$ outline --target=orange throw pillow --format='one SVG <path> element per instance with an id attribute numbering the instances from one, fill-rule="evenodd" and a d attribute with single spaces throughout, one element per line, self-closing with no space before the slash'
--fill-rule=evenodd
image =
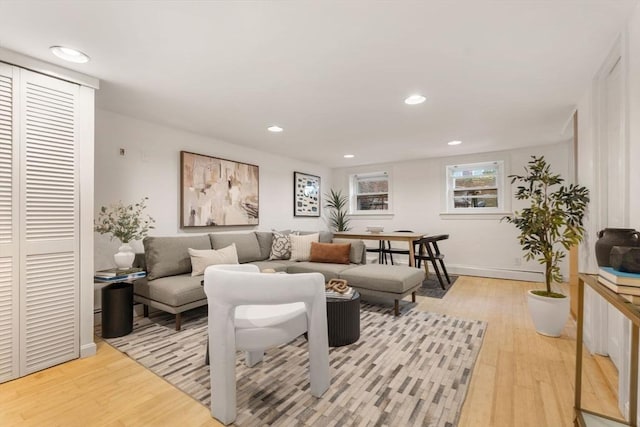
<path id="1" fill-rule="evenodd" d="M 351 243 L 343 244 L 311 242 L 311 249 L 309 261 L 314 262 L 326 263 L 349 264 L 350 262 L 350 255 Z"/>

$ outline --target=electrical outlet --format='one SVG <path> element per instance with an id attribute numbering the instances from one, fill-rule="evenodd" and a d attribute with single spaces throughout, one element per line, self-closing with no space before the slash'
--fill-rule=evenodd
<path id="1" fill-rule="evenodd" d="M 514 265 L 517 266 L 521 266 L 522 262 L 522 259 L 520 257 L 516 257 L 515 259 L 514 257 Z"/>

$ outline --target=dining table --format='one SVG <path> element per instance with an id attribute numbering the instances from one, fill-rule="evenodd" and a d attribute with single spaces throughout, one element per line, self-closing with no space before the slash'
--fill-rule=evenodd
<path id="1" fill-rule="evenodd" d="M 409 266 L 414 267 L 415 265 L 415 255 L 413 242 L 417 240 L 421 239 L 427 235 L 426 233 L 404 232 L 358 232 L 345 231 L 341 232 L 334 232 L 333 235 L 336 238 L 350 239 L 367 240 L 375 240 L 382 241 L 386 240 L 391 241 L 402 241 L 407 242 L 409 251 Z"/>

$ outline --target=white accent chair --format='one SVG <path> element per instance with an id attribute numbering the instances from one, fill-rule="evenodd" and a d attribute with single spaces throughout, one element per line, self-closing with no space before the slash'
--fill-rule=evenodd
<path id="1" fill-rule="evenodd" d="M 286 343 L 307 332 L 310 364 L 310 388 L 312 396 L 321 397 L 328 388 L 330 383 L 326 306 L 323 275 L 319 273 L 289 274 L 261 274 L 257 266 L 245 264 L 211 266 L 206 269 L 204 277 L 204 288 L 208 301 L 208 324 L 211 382 L 211 415 L 227 426 L 236 419 L 236 382 L 235 371 L 236 351 L 241 350 L 246 352 L 245 364 L 250 367 L 260 362 L 266 349 Z"/>

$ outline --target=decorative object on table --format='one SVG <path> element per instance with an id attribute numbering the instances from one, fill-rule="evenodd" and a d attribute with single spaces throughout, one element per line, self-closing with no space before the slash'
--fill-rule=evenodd
<path id="1" fill-rule="evenodd" d="M 94 223 L 94 230 L 101 234 L 111 234 L 111 239 L 116 238 L 122 242 L 117 253 L 113 256 L 116 266 L 122 269 L 126 269 L 131 268 L 136 254 L 128 243 L 134 240 L 139 240 L 145 237 L 154 226 L 155 220 L 150 216 L 144 213 L 148 197 L 144 197 L 140 202 L 130 205 L 125 205 L 120 201 L 109 206 L 102 206 Z"/>
<path id="2" fill-rule="evenodd" d="M 330 363 L 334 381 L 322 400 L 310 398 L 308 388 L 308 373 L 307 343 L 303 336 L 280 347 L 267 350 L 263 363 L 249 369 L 241 360 L 236 369 L 238 405 L 237 425 L 263 425 L 267 421 L 273 425 L 308 425 L 307 419 L 319 426 L 336 423 L 335 413 L 339 413 L 344 425 L 357 425 L 365 413 L 369 424 L 388 424 L 392 413 L 394 426 L 456 426 L 470 384 L 476 372 L 474 368 L 487 328 L 486 322 L 453 317 L 417 309 L 407 313 L 400 321 L 390 321 L 387 307 L 361 303 L 360 338 L 357 345 L 331 348 Z M 124 337 L 106 340 L 109 344 L 186 393 L 206 407 L 210 405 L 209 367 L 203 363 L 207 346 L 207 306 L 185 312 L 182 332 L 173 331 L 173 315 L 161 312 L 151 318 L 135 318 L 133 333 Z M 262 384 L 272 384 L 267 399 L 256 398 L 256 387 Z M 275 363 L 286 360 L 287 376 Z M 326 412 L 326 402 L 330 402 L 334 410 Z M 387 403 L 382 396 L 397 396 Z M 166 354 L 181 356 L 167 359 Z M 162 343 L 162 351 L 158 351 L 158 343 Z M 339 300 L 336 305 L 350 302 Z M 382 410 L 380 398 L 385 406 Z"/>
<path id="3" fill-rule="evenodd" d="M 180 224 L 181 228 L 192 227 L 226 226 L 241 225 L 259 225 L 259 166 L 182 151 L 181 152 L 181 177 Z"/>
<path id="4" fill-rule="evenodd" d="M 624 228 L 605 228 L 597 233 L 598 239 L 595 244 L 596 259 L 599 267 L 606 267 L 611 266 L 610 259 L 611 249 L 615 246 L 619 246 L 636 247 L 640 246 L 640 233 L 634 229 Z"/>
<path id="5" fill-rule="evenodd" d="M 331 279 L 325 286 L 325 294 L 327 298 L 352 299 L 354 292 L 353 288 L 349 287 L 347 280 L 341 279 Z"/>
<path id="6" fill-rule="evenodd" d="M 99 282 L 104 282 L 109 283 L 129 281 L 144 277 L 146 276 L 146 272 L 140 268 L 131 268 L 125 269 L 116 268 L 112 269 L 102 270 L 94 272 L 94 281 Z"/>
<path id="7" fill-rule="evenodd" d="M 610 264 L 612 268 L 619 271 L 631 273 L 640 273 L 640 247 L 618 246 L 612 246 L 610 253 Z"/>
<path id="8" fill-rule="evenodd" d="M 533 156 L 526 167 L 524 175 L 510 175 L 511 183 L 522 183 L 516 188 L 515 199 L 529 201 L 529 206 L 509 216 L 503 218 L 517 227 L 521 231 L 518 238 L 524 252 L 524 260 L 536 260 L 544 265 L 545 290 L 531 290 L 528 294 L 528 306 L 538 333 L 549 336 L 560 336 L 569 314 L 569 298 L 563 294 L 552 291 L 551 284 L 562 280 L 559 263 L 565 256 L 565 251 L 582 241 L 584 233 L 583 221 L 589 201 L 589 190 L 585 187 L 572 184 L 567 186 L 563 185 L 564 179 L 558 174 L 552 173 L 544 157 Z"/>
<path id="9" fill-rule="evenodd" d="M 320 177 L 300 172 L 294 172 L 294 203 L 293 208 L 294 212 L 294 216 L 311 217 L 319 217 L 321 204 L 320 197 L 320 185 L 321 181 Z"/>
<path id="10" fill-rule="evenodd" d="M 342 190 L 336 191 L 330 188 L 330 192 L 324 195 L 326 199 L 325 208 L 330 209 L 329 220 L 330 225 L 336 232 L 346 231 L 350 230 L 349 224 L 350 220 L 347 216 L 348 204 L 348 195 L 342 194 Z"/>
<path id="11" fill-rule="evenodd" d="M 381 233 L 384 229 L 384 227 L 382 226 L 367 226 L 366 229 L 367 232 L 374 233 Z"/>

